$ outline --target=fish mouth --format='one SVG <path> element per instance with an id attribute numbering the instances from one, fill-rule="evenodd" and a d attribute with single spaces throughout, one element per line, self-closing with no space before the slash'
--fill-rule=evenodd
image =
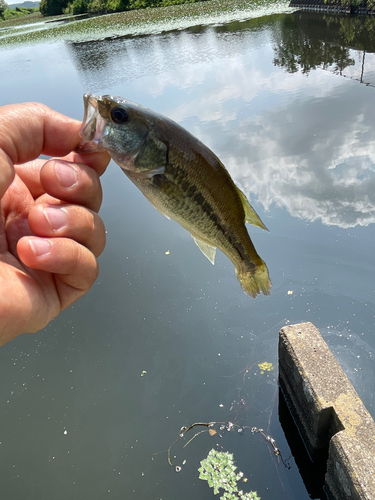
<path id="1" fill-rule="evenodd" d="M 86 153 L 104 151 L 105 147 L 101 143 L 102 139 L 108 134 L 106 120 L 101 115 L 99 111 L 99 103 L 103 97 L 99 96 L 94 96 L 90 93 L 85 93 L 83 97 L 84 103 L 84 114 L 82 126 L 79 134 L 82 139 L 76 150 L 78 153 Z"/>

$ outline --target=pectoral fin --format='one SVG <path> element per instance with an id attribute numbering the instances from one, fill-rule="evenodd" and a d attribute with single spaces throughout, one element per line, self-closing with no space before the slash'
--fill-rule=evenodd
<path id="1" fill-rule="evenodd" d="M 202 252 L 213 265 L 214 265 L 216 252 L 216 247 L 214 247 L 194 237 L 193 238 L 196 244 Z"/>
<path id="2" fill-rule="evenodd" d="M 258 215 L 253 208 L 252 208 L 245 195 L 238 187 L 237 189 L 238 193 L 241 199 L 242 203 L 245 213 L 245 222 L 256 226 L 268 231 L 267 227 L 265 226 Z"/>

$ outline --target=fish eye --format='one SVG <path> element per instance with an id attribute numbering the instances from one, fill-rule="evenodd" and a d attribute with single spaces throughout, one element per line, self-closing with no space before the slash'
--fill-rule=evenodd
<path id="1" fill-rule="evenodd" d="M 124 124 L 128 122 L 129 120 L 129 115 L 127 111 L 123 108 L 118 106 L 114 107 L 111 111 L 111 117 L 112 121 L 116 124 Z"/>

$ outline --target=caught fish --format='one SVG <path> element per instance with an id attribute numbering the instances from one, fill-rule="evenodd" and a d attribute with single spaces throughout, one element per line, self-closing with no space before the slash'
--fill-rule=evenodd
<path id="1" fill-rule="evenodd" d="M 81 133 L 82 140 L 78 149 L 81 153 L 106 150 L 127 176 L 162 214 L 175 220 L 191 234 L 195 242 L 206 257 L 214 264 L 216 248 L 220 249 L 233 263 L 239 280 L 245 292 L 255 298 L 260 292 L 269 295 L 271 286 L 267 266 L 256 252 L 245 226 L 245 222 L 266 229 L 264 225 L 244 195 L 235 185 L 225 167 L 212 151 L 186 130 L 168 118 L 123 98 L 111 96 L 94 96 L 89 93 L 84 95 L 84 115 Z"/>

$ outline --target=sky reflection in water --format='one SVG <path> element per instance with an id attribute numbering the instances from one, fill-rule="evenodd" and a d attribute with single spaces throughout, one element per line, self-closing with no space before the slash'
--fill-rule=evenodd
<path id="1" fill-rule="evenodd" d="M 280 207 L 285 207 L 291 215 L 310 221 L 320 220 L 324 223 L 346 228 L 374 223 L 375 217 L 375 149 L 372 133 L 375 123 L 375 116 L 371 102 L 372 89 L 338 78 L 333 78 L 331 72 L 318 69 L 307 76 L 281 71 L 272 64 L 275 46 L 283 42 L 277 32 L 278 22 L 268 29 L 266 25 L 249 37 L 246 30 L 233 33 L 222 28 L 206 28 L 194 33 L 172 33 L 154 37 L 105 41 L 89 44 L 71 44 L 74 59 L 86 87 L 96 92 L 115 88 L 113 92 L 123 92 L 131 82 L 137 82 L 137 91 L 157 101 L 163 99 L 163 112 L 188 128 L 216 151 L 224 162 L 237 182 L 260 201 L 267 210 L 273 203 Z M 355 51 L 349 51 L 352 57 L 347 67 L 350 75 L 358 76 L 362 60 Z M 366 65 L 371 68 L 375 65 L 373 54 L 367 54 Z M 167 104 L 163 98 L 167 92 L 170 99 Z M 253 19 L 247 23 L 249 29 L 255 23 Z M 180 102 L 174 102 L 173 93 Z M 185 93 L 182 103 L 180 92 Z M 137 64 L 141 57 L 143 65 Z"/>
<path id="2" fill-rule="evenodd" d="M 277 332 L 287 322 L 312 321 L 322 332 L 372 414 L 374 397 L 374 246 L 373 225 L 375 210 L 374 171 L 373 44 L 363 33 L 350 44 L 358 50 L 342 48 L 343 32 L 331 23 L 328 42 L 320 18 L 315 18 L 315 36 L 305 26 L 303 18 L 285 13 L 222 26 L 201 27 L 144 37 L 129 37 L 85 43 L 46 44 L 0 51 L 2 103 L 36 99 L 78 119 L 82 119 L 82 93 L 87 92 L 121 95 L 171 117 L 195 134 L 219 156 L 270 230 L 270 234 L 248 227 L 255 246 L 269 268 L 273 287 L 271 297 L 252 300 L 244 295 L 226 258 L 220 254 L 214 267 L 202 256 L 187 232 L 155 211 L 114 164 L 103 177 L 104 199 L 102 213 L 108 232 L 108 246 L 100 261 L 101 274 L 91 293 L 35 337 L 24 336 L 0 350 L 1 399 L 7 436 L 2 439 L 3 493 L 9 500 L 51 498 L 110 498 L 110 493 L 127 498 L 213 498 L 209 489 L 195 474 L 199 463 L 212 444 L 198 438 L 177 456 L 189 460 L 181 475 L 176 475 L 163 454 L 151 462 L 151 454 L 166 449 L 176 437 L 180 427 L 198 420 L 225 419 L 243 381 L 243 371 L 250 364 L 251 376 L 243 394 L 249 406 L 247 423 L 267 428 L 282 451 L 288 449 L 278 422 L 276 372 L 262 379 L 256 365 L 264 360 L 277 365 Z M 263 498 L 297 500 L 308 498 L 294 465 L 290 473 L 276 465 L 259 439 L 232 437 L 224 443 L 234 452 L 241 470 L 247 469 L 250 484 Z M 264 484 L 264 471 L 274 471 L 267 479 Z M 334 59 L 349 63 L 339 68 Z M 366 46 L 365 71 L 361 70 Z"/>
<path id="3" fill-rule="evenodd" d="M 361 78 L 372 86 L 375 63 L 373 51 L 375 45 L 361 25 L 358 30 L 362 38 L 351 43 L 359 50 L 348 49 L 345 45 L 345 32 L 333 23 L 328 30 L 318 15 L 313 29 L 304 30 L 305 13 L 299 16 L 286 15 L 272 16 L 216 27 L 201 27 L 144 38 L 126 38 L 86 44 L 70 44 L 70 49 L 84 87 L 96 92 L 108 92 L 123 95 L 167 115 L 187 128 L 215 151 L 227 167 L 234 179 L 256 205 L 261 204 L 266 215 L 285 228 L 274 236 L 278 242 L 285 236 L 284 249 L 296 255 L 293 264 L 301 267 L 302 290 L 316 290 L 316 282 L 328 273 L 321 286 L 330 293 L 346 293 L 369 299 L 374 293 L 371 278 L 364 285 L 362 276 L 374 276 L 373 260 L 365 249 L 372 236 L 369 232 L 341 233 L 337 229 L 368 225 L 374 222 L 375 210 L 374 142 L 375 116 L 372 103 L 373 87 L 357 83 Z M 290 33 L 302 39 L 301 48 L 312 45 L 314 49 L 305 55 L 303 65 L 291 67 L 280 56 L 281 47 L 286 47 Z M 282 276 L 294 275 L 283 252 L 279 249 L 278 270 L 273 265 L 274 291 L 279 285 L 277 271 L 282 270 Z M 319 225 L 310 227 L 296 224 L 282 215 L 284 207 L 292 217 L 310 222 L 319 221 L 338 228 L 330 231 Z M 267 247 L 273 244 L 266 236 L 255 233 L 255 239 Z M 293 44 L 288 55 L 302 61 Z M 296 234 L 303 226 L 306 231 L 296 244 Z M 363 47 L 367 49 L 365 65 L 363 67 Z M 372 359 L 371 347 L 367 347 L 367 355 Z M 324 56 L 316 56 L 322 46 Z M 337 258 L 331 263 L 331 251 Z M 333 328 L 333 319 L 325 324 Z"/>

